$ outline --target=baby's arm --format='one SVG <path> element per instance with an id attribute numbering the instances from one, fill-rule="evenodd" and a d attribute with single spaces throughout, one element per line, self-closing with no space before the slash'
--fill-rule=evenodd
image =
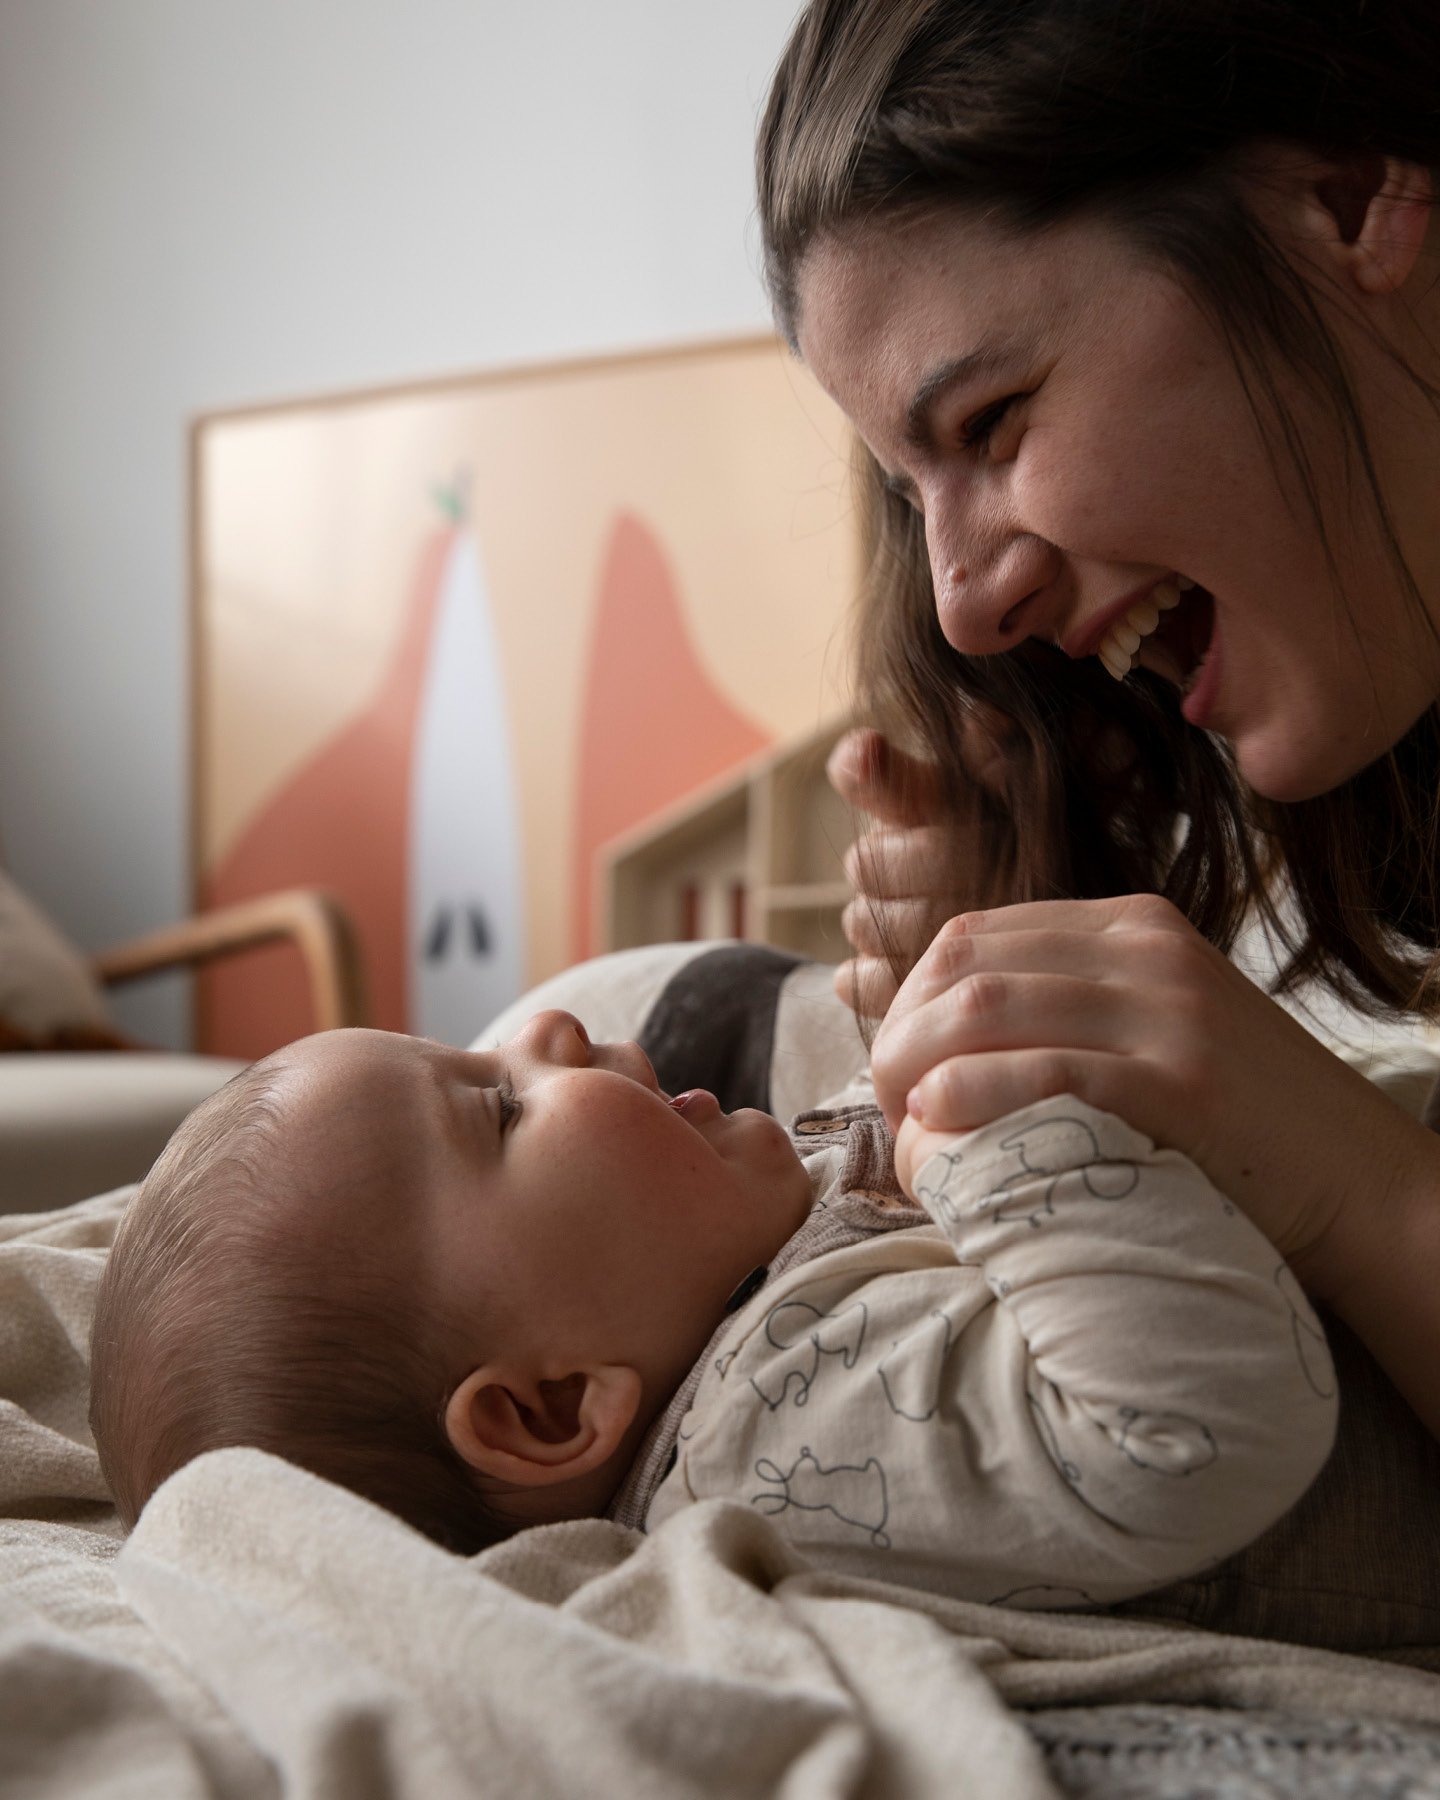
<path id="1" fill-rule="evenodd" d="M 1025 1418 L 1014 1428 L 1035 1431 L 1077 1500 L 1091 1513 L 1150 1543 L 1165 1579 L 1230 1553 L 1257 1535 L 1300 1497 L 1330 1452 L 1336 1418 L 1335 1379 L 1321 1330 L 1286 1264 L 1255 1228 L 1182 1154 L 1158 1149 L 1117 1118 L 1067 1096 L 1040 1103 L 962 1137 L 938 1137 L 906 1120 L 897 1143 L 897 1168 L 905 1185 L 945 1231 L 962 1263 L 978 1267 L 998 1306 L 1011 1318 L 1026 1349 Z"/>

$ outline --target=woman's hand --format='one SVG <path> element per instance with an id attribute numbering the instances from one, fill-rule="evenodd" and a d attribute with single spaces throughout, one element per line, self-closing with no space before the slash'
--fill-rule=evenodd
<path id="1" fill-rule="evenodd" d="M 847 852 L 844 872 L 857 892 L 843 914 L 843 928 L 857 955 L 835 972 L 836 992 L 864 1018 L 882 1018 L 899 991 L 891 958 L 903 968 L 914 965 L 945 921 L 974 901 L 974 888 L 965 893 L 965 871 L 985 855 L 978 806 L 973 820 L 945 811 L 938 769 L 891 746 L 878 730 L 858 729 L 845 734 L 832 752 L 826 768 L 830 781 L 843 798 L 877 821 Z M 976 787 L 998 792 L 1003 782 L 1003 764 L 996 740 L 976 721 L 967 738 L 967 764 Z"/>
<path id="2" fill-rule="evenodd" d="M 940 822 L 940 788 L 936 769 L 893 748 L 879 732 L 861 729 L 846 733 L 829 756 L 826 775 L 843 798 L 878 821 L 852 845 L 845 857 L 845 874 L 857 893 L 843 913 L 843 929 L 857 956 L 836 969 L 836 994 L 863 1017 L 881 1018 L 899 990 L 886 952 L 895 955 L 903 965 L 913 964 L 954 909 L 943 891 L 948 858 L 946 830 Z"/>
<path id="3" fill-rule="evenodd" d="M 1417 1230 L 1440 1243 L 1428 1220 L 1440 1220 L 1440 1141 L 1324 1047 L 1204 940 L 1172 906 L 1156 897 L 1035 903 L 950 920 L 905 981 L 876 1039 L 872 1058 L 878 1097 L 893 1128 L 908 1111 L 929 1130 L 969 1129 L 1044 1097 L 1068 1092 L 1121 1117 L 1163 1145 L 1182 1150 L 1258 1224 L 1316 1296 L 1345 1308 L 1346 1288 L 1387 1239 L 1398 1245 Z"/>

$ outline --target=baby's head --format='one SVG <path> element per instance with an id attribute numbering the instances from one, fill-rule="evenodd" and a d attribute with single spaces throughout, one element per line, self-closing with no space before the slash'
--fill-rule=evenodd
<path id="1" fill-rule="evenodd" d="M 92 1424 L 107 1478 L 128 1524 L 167 1475 L 204 1450 L 240 1444 L 269 1449 L 373 1499 L 453 1549 L 471 1552 L 523 1525 L 603 1511 L 651 1422 L 698 1357 L 738 1283 L 797 1230 L 810 1204 L 809 1180 L 778 1123 L 755 1110 L 725 1114 L 706 1092 L 667 1099 L 637 1045 L 593 1045 L 570 1014 L 546 1012 L 496 1051 L 471 1052 L 379 1031 L 337 1031 L 306 1039 L 253 1066 L 190 1116 L 168 1146 L 125 1217 L 100 1289 L 92 1345 Z"/>

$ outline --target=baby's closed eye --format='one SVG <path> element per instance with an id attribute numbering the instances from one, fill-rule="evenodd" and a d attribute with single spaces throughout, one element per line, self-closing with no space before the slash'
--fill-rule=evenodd
<path id="1" fill-rule="evenodd" d="M 511 1126 L 521 1113 L 522 1107 L 511 1083 L 508 1078 L 502 1078 L 497 1084 L 496 1090 L 499 1107 L 499 1123 L 502 1134 Z"/>

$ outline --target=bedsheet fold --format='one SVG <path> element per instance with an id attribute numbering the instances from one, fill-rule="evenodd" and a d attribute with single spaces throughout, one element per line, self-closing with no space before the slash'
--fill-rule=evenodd
<path id="1" fill-rule="evenodd" d="M 451 1557 L 371 1505 L 259 1452 L 233 1449 L 202 1458 L 165 1484 L 115 1563 L 119 1592 L 173 1655 L 206 1682 L 247 1739 L 274 1765 L 285 1795 L 588 1795 L 683 1800 L 933 1800 L 960 1792 L 1038 1800 L 1055 1794 L 1038 1749 L 1013 1707 L 1146 1700 L 1440 1723 L 1440 1680 L 1419 1672 L 1331 1654 L 1110 1619 L 1020 1613 L 926 1597 L 897 1587 L 820 1575 L 792 1552 L 767 1521 L 735 1502 L 711 1502 L 685 1511 L 648 1538 L 598 1520 L 531 1531 L 473 1561 Z"/>
<path id="2" fill-rule="evenodd" d="M 124 1192 L 52 1216 L 0 1221 L 0 1792 L 46 1800 L 434 1800 L 475 1796 L 704 1800 L 951 1800 L 955 1794 L 1054 1800 L 1053 1768 L 1018 1708 L 1043 1707 L 1051 1739 L 1064 1707 L 1160 1707 L 1172 1732 L 1183 1708 L 1230 1708 L 1300 1720 L 1375 1719 L 1440 1729 L 1440 1678 L 1378 1662 L 1113 1618 L 1010 1612 L 822 1574 L 800 1560 L 764 1517 L 726 1501 L 686 1509 L 649 1538 L 597 1520 L 528 1531 L 474 1560 L 452 1557 L 366 1502 L 256 1450 L 217 1451 L 181 1471 L 159 1491 L 123 1547 L 84 1422 L 89 1307 Z M 1105 1715 L 1077 1714 L 1092 1735 Z"/>

